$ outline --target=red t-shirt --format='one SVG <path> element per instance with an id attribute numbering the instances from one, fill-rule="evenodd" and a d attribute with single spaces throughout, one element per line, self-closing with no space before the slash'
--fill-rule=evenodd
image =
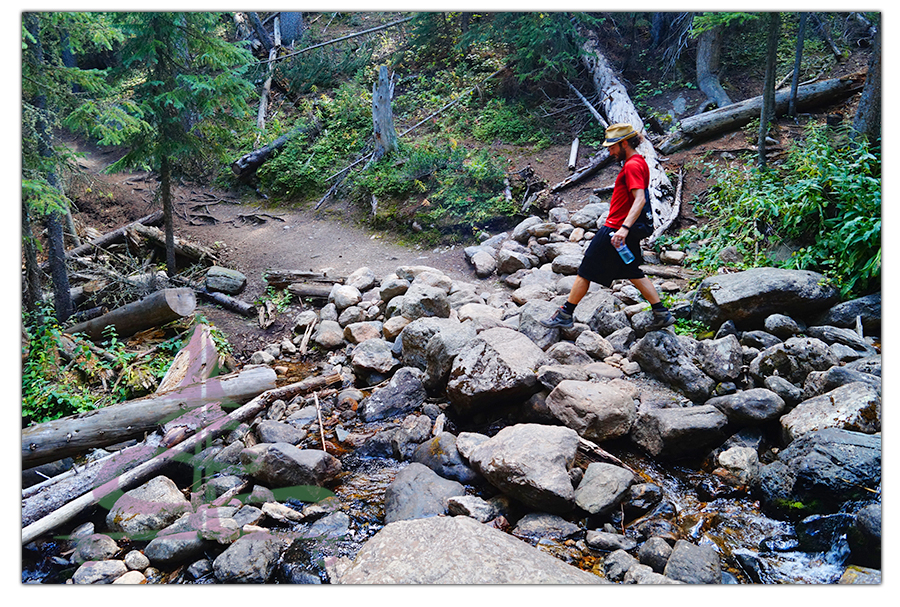
<path id="1" fill-rule="evenodd" d="M 625 220 L 634 202 L 633 189 L 645 190 L 649 185 L 649 168 L 644 158 L 639 154 L 635 154 L 626 160 L 616 179 L 610 203 L 610 210 L 606 221 L 604 225 L 617 230 Z"/>

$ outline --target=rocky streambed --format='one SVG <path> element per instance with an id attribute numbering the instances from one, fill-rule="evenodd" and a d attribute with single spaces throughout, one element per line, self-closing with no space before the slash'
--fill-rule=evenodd
<path id="1" fill-rule="evenodd" d="M 712 330 L 701 339 L 664 331 L 645 332 L 650 314 L 627 282 L 591 291 L 576 309 L 574 329 L 546 329 L 538 322 L 562 302 L 602 209 L 586 208 L 581 215 L 534 218 L 465 252 L 480 277 L 499 275 L 507 289 L 452 279 L 434 268 L 404 265 L 388 277 L 360 268 L 294 321 L 294 336 L 255 354 L 251 362 L 284 370 L 303 362 L 311 375 L 340 374 L 339 386 L 273 403 L 251 421 L 229 429 L 142 486 L 115 495 L 64 528 L 23 547 L 23 582 L 90 583 L 541 583 L 708 584 L 741 583 L 880 583 L 881 417 L 880 295 L 843 303 L 816 273 L 765 268 L 714 275 L 689 293 L 676 273 L 656 280 L 678 316 L 707 324 Z M 315 363 L 296 353 L 304 338 L 316 347 Z"/>

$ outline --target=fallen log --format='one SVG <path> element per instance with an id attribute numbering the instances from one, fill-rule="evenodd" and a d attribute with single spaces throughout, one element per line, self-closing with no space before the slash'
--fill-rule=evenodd
<path id="1" fill-rule="evenodd" d="M 670 154 L 712 138 L 723 133 L 739 129 L 755 118 L 759 118 L 762 102 L 762 96 L 758 96 L 701 114 L 683 119 L 678 129 L 659 145 L 660 152 Z M 798 87 L 796 105 L 798 111 L 825 105 L 850 96 L 862 90 L 866 74 L 860 73 Z M 776 92 L 775 107 L 776 114 L 784 114 L 788 109 L 790 101 L 791 91 L 787 89 Z"/>
<path id="2" fill-rule="evenodd" d="M 216 401 L 224 407 L 233 407 L 244 403 L 263 392 L 275 387 L 276 374 L 270 367 L 249 367 L 240 372 L 209 379 L 196 384 L 91 411 L 28 427 L 21 432 L 23 469 L 82 453 L 88 449 L 103 447 L 136 438 L 142 438 L 145 432 L 153 432 L 161 424 L 187 411 Z"/>
<path id="3" fill-rule="evenodd" d="M 66 329 L 68 334 L 83 333 L 92 341 L 101 339 L 106 326 L 113 326 L 118 337 L 125 337 L 150 328 L 162 325 L 192 314 L 196 306 L 196 298 L 192 290 L 187 288 L 174 288 L 157 291 L 140 300 L 115 309 L 101 316 L 73 325 Z"/>
<path id="4" fill-rule="evenodd" d="M 299 127 L 277 138 L 261 148 L 251 151 L 232 162 L 231 169 L 237 178 L 245 181 L 254 176 L 257 169 L 289 141 L 298 135 L 307 134 L 316 136 L 321 128 L 321 123 L 316 121 L 311 124 Z"/>
<path id="5" fill-rule="evenodd" d="M 574 173 L 561 182 L 549 188 L 549 192 L 553 193 L 571 186 L 584 180 L 590 177 L 613 160 L 606 148 L 603 148 L 590 160 L 588 164 L 580 168 Z"/>
<path id="6" fill-rule="evenodd" d="M 219 292 L 210 291 L 203 287 L 194 289 L 204 300 L 222 306 L 222 307 L 245 316 L 252 317 L 257 315 L 257 306 Z"/>
<path id="7" fill-rule="evenodd" d="M 127 491 L 145 479 L 160 472 L 169 464 L 190 453 L 197 447 L 233 429 L 236 425 L 251 419 L 266 409 L 269 405 L 277 400 L 286 400 L 301 394 L 312 392 L 331 384 L 341 382 L 341 377 L 338 373 L 327 376 L 319 376 L 306 379 L 296 383 L 268 390 L 258 396 L 201 431 L 162 453 L 71 501 L 60 508 L 28 525 L 22 529 L 22 545 L 26 545 L 46 533 L 69 521 L 95 505 L 115 491 Z"/>
<path id="8" fill-rule="evenodd" d="M 162 223 L 163 219 L 163 212 L 160 210 L 139 219 L 127 225 L 102 235 L 88 242 L 73 248 L 65 253 L 65 258 L 68 259 L 85 255 L 99 249 L 107 247 L 113 244 L 124 242 L 127 228 L 137 224 L 147 226 L 158 225 Z M 40 266 L 43 269 L 47 267 L 46 262 Z"/>
<path id="9" fill-rule="evenodd" d="M 346 279 L 344 276 L 329 276 L 325 273 L 321 272 L 290 270 L 279 270 L 267 269 L 264 273 L 264 279 L 268 285 L 277 289 L 282 289 L 293 283 L 305 282 L 316 282 L 336 284 L 343 284 Z"/>
<path id="10" fill-rule="evenodd" d="M 217 262 L 216 253 L 210 248 L 175 237 L 175 254 L 195 262 L 213 265 Z M 157 228 L 134 223 L 126 229 L 127 236 L 136 242 L 145 241 L 164 250 L 166 246 L 165 233 Z"/>
<path id="11" fill-rule="evenodd" d="M 215 376 L 221 371 L 221 361 L 209 328 L 206 324 L 199 324 L 195 329 L 187 345 L 179 350 L 157 388 L 156 392 L 161 393 L 184 386 L 200 382 Z"/>
<path id="12" fill-rule="evenodd" d="M 330 285 L 318 283 L 317 284 L 301 283 L 293 283 L 287 286 L 287 290 L 293 295 L 299 298 L 327 299 L 330 295 L 333 287 Z"/>

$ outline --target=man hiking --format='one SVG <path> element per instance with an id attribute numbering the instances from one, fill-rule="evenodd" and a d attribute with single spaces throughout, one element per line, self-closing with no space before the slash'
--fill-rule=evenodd
<path id="1" fill-rule="evenodd" d="M 642 139 L 630 124 L 619 123 L 608 126 L 603 146 L 608 148 L 610 155 L 623 164 L 615 182 L 608 215 L 604 225 L 592 240 L 579 267 L 575 281 L 564 305 L 555 312 L 551 318 L 539 321 L 547 328 L 568 328 L 573 326 L 573 314 L 577 305 L 587 293 L 592 281 L 609 288 L 614 279 L 629 279 L 652 306 L 653 318 L 645 330 L 652 331 L 674 325 L 675 319 L 662 303 L 655 287 L 639 267 L 643 262 L 639 240 L 648 236 L 652 229 L 652 221 L 644 217 L 643 230 L 634 230 L 635 224 L 641 220 L 645 205 L 649 183 L 649 168 L 644 158 L 635 151 Z"/>

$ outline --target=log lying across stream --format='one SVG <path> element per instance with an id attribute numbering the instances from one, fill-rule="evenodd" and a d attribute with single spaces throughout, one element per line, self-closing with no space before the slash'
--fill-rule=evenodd
<path id="1" fill-rule="evenodd" d="M 23 469 L 39 465 L 82 453 L 91 448 L 99 448 L 142 437 L 146 433 L 155 431 L 159 425 L 188 411 L 212 402 L 218 402 L 224 407 L 241 405 L 265 391 L 275 388 L 276 374 L 270 367 L 261 366 L 246 368 L 239 372 L 210 379 L 166 392 L 151 395 L 123 403 L 25 428 L 21 433 Z"/>

